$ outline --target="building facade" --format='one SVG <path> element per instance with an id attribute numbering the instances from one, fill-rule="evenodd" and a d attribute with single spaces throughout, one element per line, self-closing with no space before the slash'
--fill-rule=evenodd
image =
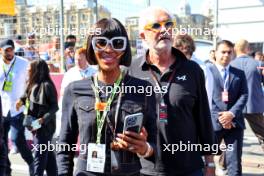
<path id="1" fill-rule="evenodd" d="M 59 36 L 62 31 L 65 36 L 71 34 L 76 35 L 79 43 L 83 43 L 89 33 L 93 32 L 91 26 L 95 23 L 96 19 L 94 11 L 94 8 L 90 6 L 90 4 L 73 4 L 67 4 L 67 6 L 64 6 L 64 27 L 60 29 L 60 12 L 58 7 L 53 5 L 38 6 L 16 5 L 16 15 L 12 17 L 13 16 L 0 16 L 0 23 L 5 24 L 2 26 L 0 26 L 0 39 L 7 37 L 12 37 L 18 34 L 26 37 L 27 33 L 33 32 L 36 34 L 37 40 L 40 44 L 43 43 L 49 43 L 54 36 Z M 110 11 L 104 7 L 100 5 L 96 8 L 98 8 L 98 19 L 111 16 Z"/>
<path id="2" fill-rule="evenodd" d="M 218 34 L 219 38 L 231 40 L 232 42 L 236 42 L 238 40 L 242 38 L 248 40 L 250 43 L 252 50 L 259 51 L 264 51 L 264 37 L 263 33 L 264 25 L 264 15 L 262 15 L 264 10 L 264 0 L 253 0 L 249 1 L 243 0 L 238 3 L 236 1 L 224 0 L 219 1 L 218 18 L 219 23 L 218 26 Z"/>

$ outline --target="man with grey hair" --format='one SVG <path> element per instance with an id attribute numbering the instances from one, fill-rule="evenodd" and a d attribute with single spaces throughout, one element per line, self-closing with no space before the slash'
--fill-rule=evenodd
<path id="1" fill-rule="evenodd" d="M 150 7 L 142 12 L 139 22 L 140 36 L 143 41 L 149 47 L 145 55 L 134 60 L 130 69 L 130 74 L 139 78 L 148 80 L 153 85 L 157 100 L 157 111 L 158 117 L 157 124 L 158 128 L 157 137 L 157 148 L 155 157 L 145 158 L 142 155 L 141 162 L 142 166 L 141 175 L 167 175 L 172 176 L 176 175 L 193 176 L 199 176 L 203 175 L 202 169 L 204 166 L 202 155 L 206 155 L 206 163 L 205 176 L 214 175 L 214 164 L 211 156 L 212 150 L 203 150 L 204 145 L 212 146 L 214 143 L 214 136 L 207 97 L 205 87 L 205 81 L 203 72 L 199 65 L 188 60 L 183 53 L 172 47 L 172 31 L 175 26 L 175 22 L 169 12 L 164 9 L 157 7 Z M 196 145 L 203 146 L 199 149 L 193 150 L 189 147 Z M 180 150 L 184 146 L 189 146 L 188 149 Z"/>
<path id="2" fill-rule="evenodd" d="M 258 62 L 249 56 L 248 57 L 249 48 L 249 44 L 247 40 L 241 39 L 235 43 L 235 48 L 236 56 L 237 56 L 231 64 L 233 66 L 239 69 L 244 71 L 246 76 L 248 88 L 248 100 L 246 106 L 243 111 L 244 115 L 253 131 L 258 138 L 258 139 L 264 151 L 264 115 L 263 117 L 264 109 L 264 94 L 262 90 L 261 83 L 264 79 L 263 80 L 263 75 L 259 74 L 258 66 L 259 66 Z"/>

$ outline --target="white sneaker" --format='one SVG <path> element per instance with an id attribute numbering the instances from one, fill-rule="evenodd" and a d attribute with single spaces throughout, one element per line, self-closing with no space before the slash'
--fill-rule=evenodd
<path id="1" fill-rule="evenodd" d="M 217 168 L 216 171 L 216 175 L 219 176 L 227 176 L 227 170 L 221 168 Z"/>

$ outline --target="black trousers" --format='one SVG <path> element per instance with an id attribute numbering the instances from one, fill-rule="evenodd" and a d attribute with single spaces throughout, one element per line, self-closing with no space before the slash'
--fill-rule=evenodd
<path id="1" fill-rule="evenodd" d="M 263 114 L 255 113 L 253 114 L 244 114 L 244 115 L 248 122 L 252 130 L 258 139 L 261 145 L 264 152 L 264 118 Z M 223 152 L 220 157 L 219 160 L 219 164 L 225 169 L 226 169 L 226 165 L 225 152 Z"/>
<path id="2" fill-rule="evenodd" d="M 5 176 L 6 174 L 6 168 L 8 167 L 7 163 L 8 159 L 8 151 L 5 144 L 3 142 L 1 138 L 0 140 L 0 176 Z"/>
<path id="3" fill-rule="evenodd" d="M 220 131 L 216 131 L 217 140 L 219 141 L 219 145 L 222 140 L 226 141 L 225 142 L 225 145 L 231 148 L 229 148 L 224 152 L 225 162 L 229 176 L 242 176 L 242 165 L 241 161 L 242 157 L 242 152 L 243 142 L 244 130 L 239 128 L 233 128 L 228 130 L 226 129 L 224 129 Z"/>
<path id="4" fill-rule="evenodd" d="M 248 122 L 252 130 L 258 139 L 260 144 L 261 144 L 263 151 L 264 149 L 264 115 L 259 113 L 256 113 L 252 114 L 244 114 L 244 115 Z"/>
<path id="5" fill-rule="evenodd" d="M 22 113 L 19 114 L 13 117 L 10 116 L 10 113 L 8 113 L 8 116 L 3 118 L 4 135 L 3 137 L 4 143 L 7 149 L 8 149 L 8 133 L 10 129 L 10 126 L 17 130 L 17 135 L 15 139 L 14 138 L 17 147 L 21 155 L 21 156 L 26 162 L 29 165 L 33 163 L 33 158 L 32 153 L 28 146 L 26 141 L 24 131 L 25 133 L 25 129 L 23 125 L 24 114 Z M 11 164 L 9 159 L 7 157 L 7 163 L 6 174 L 9 175 L 11 174 Z"/>
<path id="6" fill-rule="evenodd" d="M 55 153 L 51 147 L 49 150 L 48 146 L 49 147 L 48 145 L 51 145 L 52 135 L 50 136 L 46 136 L 39 131 L 38 131 L 33 135 L 33 139 L 35 147 L 33 150 L 35 150 L 34 153 L 34 176 L 43 176 L 44 172 L 44 170 L 46 170 L 47 176 L 56 176 L 58 175 L 58 171 L 57 166 Z"/>
<path id="7" fill-rule="evenodd" d="M 166 176 L 203 176 L 204 174 L 203 175 L 203 171 L 204 170 L 200 169 L 198 170 L 197 170 L 191 173 L 182 175 L 169 174 Z M 151 175 L 146 175 L 141 173 L 140 176 L 153 176 Z"/>
<path id="8" fill-rule="evenodd" d="M 83 171 L 78 171 L 78 168 L 74 175 L 75 176 L 122 176 L 120 175 L 114 175 L 110 174 L 98 173 L 94 173 Z M 136 174 L 132 174 L 122 175 L 123 176 L 140 176 L 140 173 L 134 173 Z"/>

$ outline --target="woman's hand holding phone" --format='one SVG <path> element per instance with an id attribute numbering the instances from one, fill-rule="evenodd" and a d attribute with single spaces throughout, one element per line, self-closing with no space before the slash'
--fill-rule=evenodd
<path id="1" fill-rule="evenodd" d="M 131 131 L 125 131 L 122 135 L 121 133 L 117 134 L 117 138 L 116 139 L 118 143 L 117 143 L 120 149 L 122 149 L 127 150 L 131 152 L 141 154 L 139 155 L 144 155 L 146 152 L 148 148 L 147 141 L 147 137 L 148 135 L 146 129 L 143 127 L 142 126 L 140 133 L 136 133 Z"/>

